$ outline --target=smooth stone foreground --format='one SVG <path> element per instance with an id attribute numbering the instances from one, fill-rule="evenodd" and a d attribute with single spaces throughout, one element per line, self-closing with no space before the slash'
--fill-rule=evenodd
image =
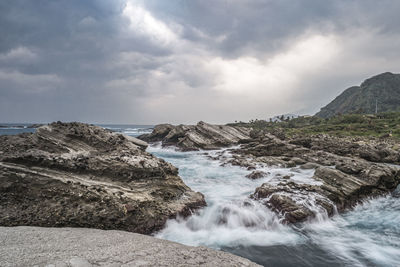
<path id="1" fill-rule="evenodd" d="M 68 267 L 107 266 L 113 267 L 124 266 L 240 266 L 260 266 L 248 260 L 225 252 L 202 247 L 192 247 L 144 235 L 121 231 L 78 228 L 47 228 L 19 226 L 21 227 L 0 227 L 0 266 L 43 266 Z"/>

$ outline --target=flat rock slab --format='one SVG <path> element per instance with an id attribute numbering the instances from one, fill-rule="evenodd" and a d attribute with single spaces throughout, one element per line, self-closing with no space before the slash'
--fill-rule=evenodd
<path id="1" fill-rule="evenodd" d="M 0 266 L 49 266 L 59 267 L 116 266 L 233 266 L 260 266 L 246 259 L 224 252 L 202 247 L 192 247 L 144 235 L 114 230 L 109 231 L 93 229 L 75 228 L 52 228 L 30 227 L 20 226 L 22 227 L 0 227 Z"/>

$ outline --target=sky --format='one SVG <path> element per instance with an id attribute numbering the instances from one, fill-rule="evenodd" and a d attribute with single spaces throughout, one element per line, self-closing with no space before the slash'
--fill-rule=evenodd
<path id="1" fill-rule="evenodd" d="M 182 123 L 194 123 L 201 120 L 212 123 L 225 123 L 237 120 L 264 119 L 280 114 L 313 114 L 347 88 L 382 72 L 400 73 L 400 1 L 390 0 L 195 0 L 1 0 L 0 5 L 0 122 L 28 122 L 79 121 L 93 123 L 129 123 L 133 124 Z"/>

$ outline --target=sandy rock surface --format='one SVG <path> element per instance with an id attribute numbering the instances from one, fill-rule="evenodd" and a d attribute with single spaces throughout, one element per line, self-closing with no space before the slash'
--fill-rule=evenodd
<path id="1" fill-rule="evenodd" d="M 109 267 L 130 266 L 260 266 L 246 259 L 224 252 L 202 247 L 191 247 L 143 235 L 120 231 L 109 231 L 79 228 L 52 228 L 30 227 L 0 227 L 0 266 L 4 267 L 19 266 L 76 267 L 105 266 Z"/>

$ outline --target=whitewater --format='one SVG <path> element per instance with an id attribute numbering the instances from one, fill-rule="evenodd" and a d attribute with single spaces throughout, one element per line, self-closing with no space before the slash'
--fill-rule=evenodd
<path id="1" fill-rule="evenodd" d="M 185 219 L 179 218 L 168 221 L 164 229 L 155 234 L 156 237 L 194 246 L 205 246 L 239 255 L 265 266 L 400 266 L 400 187 L 391 195 L 365 201 L 346 213 L 336 215 L 330 218 L 322 212 L 312 221 L 301 224 L 291 225 L 283 224 L 278 216 L 263 204 L 248 197 L 262 184 L 279 182 L 278 177 L 289 176 L 292 182 L 307 184 L 319 183 L 312 179 L 315 170 L 305 170 L 298 168 L 288 168 L 263 166 L 258 169 L 269 174 L 265 178 L 254 180 L 245 178 L 251 171 L 240 167 L 222 163 L 218 160 L 213 160 L 221 151 L 178 152 L 173 148 L 164 148 L 156 144 L 148 147 L 147 151 L 171 163 L 179 169 L 179 174 L 185 183 L 194 190 L 204 194 L 208 206 Z M 152 132 L 152 126 L 140 125 L 99 125 L 111 130 L 133 136 Z M 15 134 L 34 130 L 26 128 L 17 128 L 11 125 L 1 129 L 0 134 Z M 224 156 L 230 157 L 229 149 L 222 149 Z"/>
<path id="2" fill-rule="evenodd" d="M 255 181 L 244 177 L 251 172 L 241 167 L 229 165 L 221 166 L 221 162 L 211 159 L 217 151 L 180 152 L 172 148 L 162 148 L 159 144 L 148 147 L 148 152 L 164 159 L 179 168 L 179 174 L 189 187 L 204 194 L 208 206 L 185 219 L 179 218 L 168 221 L 166 227 L 155 235 L 156 237 L 194 246 L 206 246 L 234 253 L 266 266 L 399 266 L 400 258 L 400 200 L 392 195 L 366 201 L 349 212 L 329 218 L 323 213 L 311 222 L 291 226 L 282 224 L 278 216 L 261 203 L 248 198 L 261 183 L 275 182 L 273 177 L 289 175 L 296 183 L 316 183 L 312 178 L 314 170 L 304 170 L 297 168 L 263 167 L 263 171 L 270 173 L 267 177 Z M 225 149 L 225 153 L 229 156 L 229 152 Z"/>

